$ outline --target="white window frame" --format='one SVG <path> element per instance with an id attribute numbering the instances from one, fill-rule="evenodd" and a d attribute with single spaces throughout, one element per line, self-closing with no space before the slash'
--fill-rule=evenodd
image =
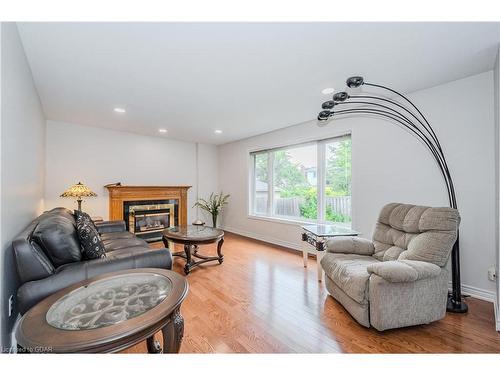
<path id="1" fill-rule="evenodd" d="M 249 177 L 250 181 L 248 199 L 248 212 L 247 217 L 251 219 L 268 221 L 294 225 L 299 224 L 326 224 L 325 212 L 325 190 L 326 178 L 325 174 L 326 162 L 326 145 L 335 141 L 348 137 L 352 139 L 352 134 L 350 131 L 326 138 L 307 140 L 291 144 L 276 146 L 258 150 L 249 150 Z M 304 146 L 309 144 L 316 144 L 317 148 L 317 191 L 318 217 L 316 220 L 292 219 L 273 215 L 274 193 L 274 175 L 274 152 L 280 150 L 289 149 Z M 267 214 L 255 213 L 255 155 L 267 153 L 268 157 L 268 179 L 267 183 L 268 189 Z M 351 189 L 351 213 L 352 211 L 352 191 Z M 355 218 L 351 217 L 351 225 Z M 351 172 L 351 184 L 352 182 L 352 170 Z M 351 159 L 353 152 L 351 151 Z"/>

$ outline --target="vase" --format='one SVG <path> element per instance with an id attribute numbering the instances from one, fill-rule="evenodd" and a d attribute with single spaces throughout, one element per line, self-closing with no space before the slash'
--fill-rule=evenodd
<path id="1" fill-rule="evenodd" d="M 218 215 L 214 213 L 212 215 L 213 228 L 216 228 L 217 226 L 217 221 Z"/>

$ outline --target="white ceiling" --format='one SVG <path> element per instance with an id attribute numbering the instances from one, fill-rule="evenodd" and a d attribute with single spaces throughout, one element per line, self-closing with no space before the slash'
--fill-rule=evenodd
<path id="1" fill-rule="evenodd" d="M 499 23 L 191 23 L 19 23 L 19 29 L 47 119 L 186 140 L 220 144 L 314 119 L 327 97 L 320 92 L 325 86 L 343 90 L 347 76 L 361 74 L 367 81 L 385 84 L 406 92 L 429 87 L 492 69 L 499 40 Z M 126 115 L 113 112 L 113 107 L 126 107 Z M 168 128 L 168 135 L 159 135 L 158 128 Z M 214 129 L 221 129 L 223 134 L 214 134 Z"/>

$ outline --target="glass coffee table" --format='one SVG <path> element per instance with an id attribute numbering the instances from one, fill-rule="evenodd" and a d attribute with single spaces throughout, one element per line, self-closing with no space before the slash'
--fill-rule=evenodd
<path id="1" fill-rule="evenodd" d="M 107 274 L 81 282 L 60 291 L 40 302 L 24 315 L 16 332 L 16 338 L 22 352 L 86 353 L 99 353 L 120 351 L 146 339 L 149 353 L 157 353 L 162 351 L 161 345 L 153 339 L 154 334 L 161 329 L 163 336 L 163 353 L 175 353 L 179 351 L 182 339 L 184 323 L 180 311 L 180 306 L 187 293 L 188 285 L 184 277 L 168 270 L 160 269 L 134 269 Z"/>
<path id="2" fill-rule="evenodd" d="M 317 263 L 318 281 L 321 282 L 323 278 L 323 271 L 320 262 L 324 254 L 326 241 L 330 238 L 341 236 L 358 236 L 360 233 L 349 228 L 342 227 L 337 225 L 317 224 L 312 224 L 310 225 L 305 225 L 301 227 L 302 231 L 302 248 L 304 267 L 307 268 L 308 253 L 311 248 L 315 251 Z"/>
<path id="3" fill-rule="evenodd" d="M 199 225 L 189 225 L 185 226 L 178 226 L 169 228 L 163 231 L 163 242 L 168 249 L 169 242 L 184 244 L 184 251 L 178 252 L 173 252 L 171 256 L 177 256 L 186 259 L 186 263 L 184 267 L 184 271 L 186 275 L 195 267 L 201 264 L 212 261 L 216 261 L 220 264 L 222 264 L 224 259 L 222 252 L 222 246 L 224 242 L 224 232 L 220 229 Z M 217 256 L 209 256 L 203 255 L 198 252 L 198 246 L 204 244 L 210 244 L 213 243 L 217 243 Z M 195 261 L 192 257 L 200 259 L 201 260 Z"/>

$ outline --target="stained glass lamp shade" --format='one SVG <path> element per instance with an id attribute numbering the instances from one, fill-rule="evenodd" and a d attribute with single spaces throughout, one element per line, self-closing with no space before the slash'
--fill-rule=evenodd
<path id="1" fill-rule="evenodd" d="M 59 196 L 62 197 L 77 197 L 78 209 L 80 212 L 81 210 L 82 197 L 95 197 L 98 195 L 97 194 L 93 192 L 90 188 L 80 182 L 77 183 L 69 188 L 63 193 Z"/>

